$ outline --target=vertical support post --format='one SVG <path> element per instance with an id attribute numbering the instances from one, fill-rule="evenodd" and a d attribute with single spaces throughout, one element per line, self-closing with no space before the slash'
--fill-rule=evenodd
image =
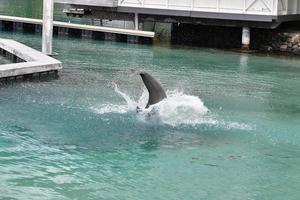
<path id="1" fill-rule="evenodd" d="M 298 8 L 298 2 L 300 1 L 294 1 L 294 13 L 292 14 L 297 14 Z"/>
<path id="2" fill-rule="evenodd" d="M 192 12 L 194 8 L 194 0 L 191 0 L 191 3 L 190 8 Z"/>
<path id="3" fill-rule="evenodd" d="M 248 27 L 243 27 L 242 34 L 242 49 L 247 50 L 250 48 L 250 28 Z"/>
<path id="4" fill-rule="evenodd" d="M 284 8 L 285 6 L 284 11 L 284 15 L 287 15 L 288 11 L 289 1 L 287 0 L 283 0 L 284 4 Z"/>
<path id="5" fill-rule="evenodd" d="M 43 0 L 43 21 L 42 40 L 42 52 L 47 55 L 52 55 L 52 49 L 53 31 L 53 14 L 54 4 L 53 0 Z"/>
<path id="6" fill-rule="evenodd" d="M 279 1 L 277 0 L 272 0 L 273 2 L 273 7 L 272 14 L 275 16 L 279 15 L 278 14 L 278 5 Z"/>
<path id="7" fill-rule="evenodd" d="M 138 30 L 139 28 L 139 22 L 138 17 L 138 13 L 134 13 L 135 18 L 134 27 L 135 25 L 135 30 Z"/>

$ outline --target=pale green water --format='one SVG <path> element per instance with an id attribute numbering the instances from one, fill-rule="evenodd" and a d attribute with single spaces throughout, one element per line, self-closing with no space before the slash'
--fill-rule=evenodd
<path id="1" fill-rule="evenodd" d="M 78 39 L 61 37 L 54 40 L 55 51 L 59 53 L 58 59 L 64 63 L 64 69 L 57 80 L 41 82 L 28 82 L 0 86 L 0 199 L 150 199 L 186 199 L 190 200 L 209 199 L 213 200 L 252 199 L 298 200 L 300 195 L 300 62 L 298 58 L 258 56 L 227 52 L 209 49 L 173 48 Z M 143 68 L 158 78 L 168 90 L 182 90 L 187 94 L 200 97 L 209 111 L 207 115 L 192 117 L 193 110 L 180 112 L 167 118 L 166 122 L 152 123 L 140 120 L 134 112 L 126 111 L 127 104 L 111 87 L 112 82 L 116 82 L 122 91 L 132 97 L 139 98 L 142 93 L 140 77 L 127 77 L 128 70 L 137 67 Z M 40 50 L 41 38 L 37 35 L 24 34 L 1 31 L 0 37 L 14 39 Z"/>
<path id="2" fill-rule="evenodd" d="M 54 47 L 65 67 L 58 80 L 42 82 L 28 82 L 0 87 L 0 195 L 2 199 L 171 199 L 298 199 L 300 194 L 300 93 L 300 60 L 295 58 L 282 58 L 248 55 L 205 49 L 172 48 L 65 38 L 55 38 Z M 168 90 L 181 89 L 184 93 L 201 97 L 205 105 L 210 111 L 201 122 L 171 126 L 166 123 L 152 124 L 139 120 L 134 112 L 118 112 L 112 108 L 120 105 L 126 107 L 126 103 L 110 86 L 112 81 L 117 82 L 122 91 L 137 98 L 142 94 L 141 81 L 138 77 L 127 78 L 127 70 L 138 66 L 146 70 L 158 78 Z M 40 36 L 6 32 L 1 32 L 0 37 L 13 38 L 35 48 L 40 49 Z"/>

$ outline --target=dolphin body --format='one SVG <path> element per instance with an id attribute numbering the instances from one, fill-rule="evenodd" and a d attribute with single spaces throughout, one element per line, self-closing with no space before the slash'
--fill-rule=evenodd
<path id="1" fill-rule="evenodd" d="M 151 75 L 145 72 L 140 72 L 139 74 L 141 77 L 149 93 L 149 99 L 147 104 L 145 108 L 147 108 L 151 105 L 155 104 L 163 100 L 163 99 L 167 98 L 167 96 L 164 90 L 158 81 L 154 79 Z"/>

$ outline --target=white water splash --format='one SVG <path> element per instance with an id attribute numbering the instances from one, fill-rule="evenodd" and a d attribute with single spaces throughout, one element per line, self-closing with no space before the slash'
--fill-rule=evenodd
<path id="1" fill-rule="evenodd" d="M 213 123 L 211 119 L 207 118 L 206 115 L 208 112 L 208 108 L 204 106 L 204 105 L 200 98 L 196 96 L 187 95 L 177 91 L 167 91 L 167 98 L 160 102 L 151 106 L 147 109 L 144 109 L 140 114 L 147 120 L 151 119 L 158 120 L 165 124 L 170 124 L 168 125 L 176 126 L 182 124 L 187 124 L 192 125 L 204 123 Z"/>
<path id="2" fill-rule="evenodd" d="M 239 129 L 250 130 L 252 129 L 250 125 L 237 123 L 238 122 L 224 122 L 224 121 L 211 116 L 208 109 L 200 98 L 196 96 L 188 95 L 178 91 L 166 91 L 168 98 L 167 98 L 156 104 L 150 106 L 149 108 L 145 109 L 148 99 L 149 94 L 145 88 L 140 98 L 136 101 L 129 96 L 125 93 L 119 90 L 118 86 L 115 83 L 114 88 L 115 92 L 121 96 L 126 102 L 126 105 L 104 104 L 98 107 L 93 107 L 92 110 L 100 114 L 111 113 L 136 113 L 138 119 L 144 122 L 149 123 L 158 123 L 165 124 L 173 126 L 184 125 L 190 125 L 194 126 L 196 125 L 203 124 L 211 126 L 221 126 L 227 129 Z M 141 109 L 137 113 L 137 107 Z"/>
<path id="3" fill-rule="evenodd" d="M 128 111 L 128 106 L 126 105 L 121 105 L 107 104 L 103 104 L 99 106 L 96 106 L 90 107 L 90 109 L 99 114 L 114 113 L 127 113 Z"/>
<path id="4" fill-rule="evenodd" d="M 137 102 L 129 97 L 127 94 L 119 90 L 118 86 L 115 84 L 114 83 L 114 88 L 115 92 L 121 96 L 126 102 L 126 105 L 122 104 L 123 105 L 107 104 L 103 104 L 99 106 L 95 107 L 96 106 L 91 107 L 92 110 L 99 114 L 112 113 L 119 113 L 136 112 L 137 107 L 145 107 L 146 103 L 147 105 L 148 94 L 147 90 L 145 90 L 140 98 Z"/>

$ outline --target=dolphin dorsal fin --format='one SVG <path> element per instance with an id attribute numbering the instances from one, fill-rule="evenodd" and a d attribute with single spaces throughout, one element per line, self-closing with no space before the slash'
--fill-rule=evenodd
<path id="1" fill-rule="evenodd" d="M 145 72 L 141 72 L 139 73 L 149 93 L 149 99 L 146 108 L 147 108 L 151 105 L 155 104 L 161 101 L 166 98 L 167 98 L 167 96 L 164 90 L 158 81 L 154 79 L 151 75 Z"/>

